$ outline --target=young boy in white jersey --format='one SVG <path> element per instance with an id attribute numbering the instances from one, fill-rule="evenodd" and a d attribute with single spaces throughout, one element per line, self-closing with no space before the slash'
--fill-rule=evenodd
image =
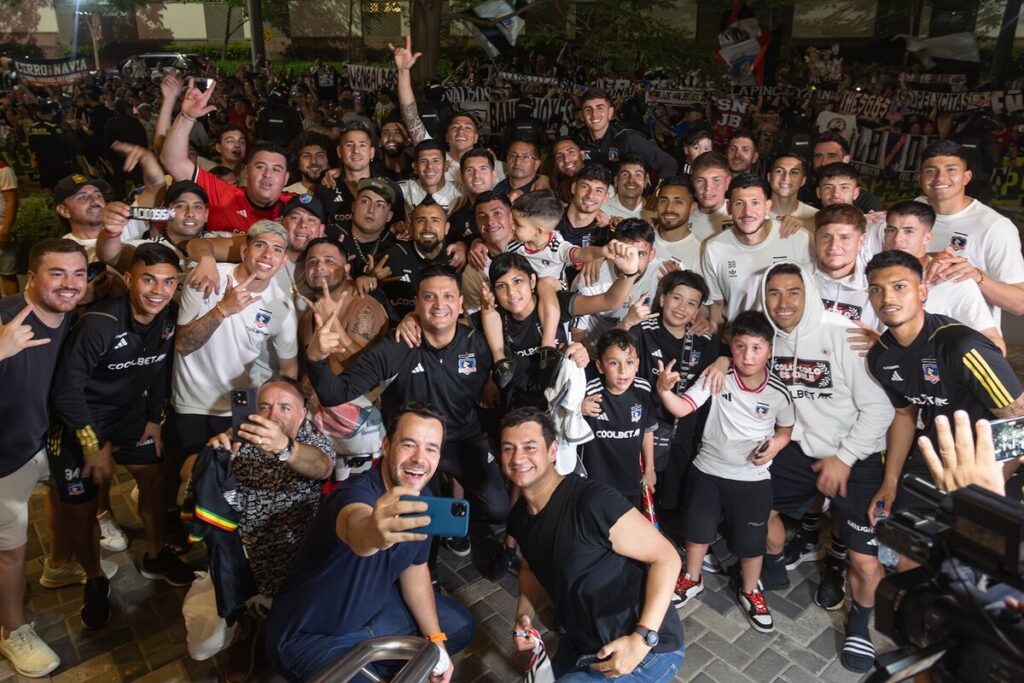
<path id="1" fill-rule="evenodd" d="M 698 410 L 707 400 L 713 400 L 704 431 L 701 448 L 693 464 L 687 486 L 684 532 L 687 561 L 676 585 L 676 601 L 683 602 L 702 592 L 701 564 L 710 543 L 715 540 L 721 522 L 728 547 L 740 558 L 741 584 L 736 595 L 753 628 L 765 634 L 774 630 L 773 620 L 758 582 L 767 538 L 767 523 L 773 502 L 769 466 L 773 458 L 790 442 L 795 416 L 792 399 L 786 386 L 767 369 L 772 347 L 773 328 L 762 312 L 746 311 L 736 316 L 730 327 L 731 362 L 722 392 L 714 396 L 697 383 L 679 397 L 672 391 L 679 378 L 674 359 L 665 367 L 659 360 L 658 395 L 667 411 L 682 418 Z"/>

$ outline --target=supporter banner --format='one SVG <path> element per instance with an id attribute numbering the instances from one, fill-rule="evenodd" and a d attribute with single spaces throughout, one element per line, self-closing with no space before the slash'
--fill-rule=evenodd
<path id="1" fill-rule="evenodd" d="M 927 114 L 934 110 L 941 112 L 957 113 L 974 109 L 991 108 L 996 115 L 1013 113 L 1024 110 L 1024 90 L 1008 90 L 948 93 L 906 90 L 897 95 L 897 101 L 917 113 Z"/>
<path id="2" fill-rule="evenodd" d="M 865 126 L 859 126 L 855 132 L 851 146 L 851 160 L 863 176 L 876 176 L 881 175 L 905 182 L 913 181 L 919 170 L 922 151 L 935 138 L 931 136 L 906 134 L 875 129 Z"/>
<path id="3" fill-rule="evenodd" d="M 707 90 L 695 88 L 681 89 L 657 89 L 653 88 L 647 91 L 646 102 L 659 103 L 680 106 L 691 106 L 703 103 L 707 101 L 709 94 Z"/>
<path id="4" fill-rule="evenodd" d="M 890 98 L 861 91 L 845 91 L 839 100 L 838 111 L 844 114 L 852 114 L 863 120 L 878 123 L 882 121 L 892 106 L 892 102 Z"/>
<path id="5" fill-rule="evenodd" d="M 489 118 L 492 131 L 497 132 L 505 126 L 510 121 L 514 118 L 515 110 L 517 99 L 506 99 L 489 102 Z"/>
<path id="6" fill-rule="evenodd" d="M 480 101 L 485 101 L 491 99 L 491 88 L 484 86 L 449 86 L 445 88 L 445 100 L 449 102 Z"/>
<path id="7" fill-rule="evenodd" d="M 397 69 L 387 67 L 347 64 L 346 69 L 350 87 L 356 90 L 374 90 L 384 87 L 394 88 L 397 80 Z"/>
<path id="8" fill-rule="evenodd" d="M 898 78 L 905 89 L 938 92 L 961 92 L 966 90 L 967 78 L 965 74 L 928 74 L 902 73 Z"/>
<path id="9" fill-rule="evenodd" d="M 541 85 L 562 87 L 563 89 L 572 90 L 576 88 L 576 84 L 569 79 L 561 79 L 553 77 L 526 75 L 503 71 L 498 74 L 498 79 L 508 83 L 512 83 L 528 85 Z"/>
<path id="10" fill-rule="evenodd" d="M 1012 160 L 1004 160 L 1004 165 L 993 170 L 992 183 L 994 193 L 994 199 L 993 203 L 997 205 L 1019 207 L 1024 206 L 1024 158 L 1019 158 Z"/>
<path id="11" fill-rule="evenodd" d="M 595 83 L 596 87 L 603 89 L 613 98 L 628 97 L 633 93 L 636 82 L 626 79 L 598 79 Z"/>
<path id="12" fill-rule="evenodd" d="M 89 71 L 88 61 L 82 57 L 69 57 L 61 59 L 14 60 L 15 70 L 23 84 L 31 86 L 62 86 L 71 85 L 85 78 Z"/>
<path id="13" fill-rule="evenodd" d="M 574 104 L 572 100 L 559 98 L 538 98 L 534 100 L 534 117 L 546 124 L 550 122 L 552 118 L 557 117 L 560 122 L 567 122 L 572 119 L 574 112 Z"/>

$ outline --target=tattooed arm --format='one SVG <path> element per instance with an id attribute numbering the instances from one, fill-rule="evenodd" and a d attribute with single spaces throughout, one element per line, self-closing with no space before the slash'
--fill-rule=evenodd
<path id="1" fill-rule="evenodd" d="M 226 317 L 219 303 L 204 315 L 183 326 L 178 328 L 175 343 L 175 349 L 177 353 L 184 357 L 204 346 Z"/>
<path id="2" fill-rule="evenodd" d="M 414 145 L 429 137 L 419 115 L 412 86 L 411 69 L 421 53 L 413 53 L 411 49 L 411 37 L 407 37 L 405 47 L 391 45 L 397 70 L 397 88 L 399 105 L 404 124 Z"/>

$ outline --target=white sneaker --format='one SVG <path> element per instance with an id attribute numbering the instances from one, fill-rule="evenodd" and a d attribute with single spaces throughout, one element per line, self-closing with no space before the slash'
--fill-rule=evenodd
<path id="1" fill-rule="evenodd" d="M 55 589 L 73 585 L 85 584 L 86 580 L 85 572 L 78 562 L 68 562 L 58 569 L 53 568 L 48 557 L 44 561 L 43 572 L 39 580 L 40 585 L 46 588 Z M 100 562 L 103 573 L 109 579 L 113 578 L 118 570 L 118 565 L 113 562 L 101 559 Z"/>
<path id="2" fill-rule="evenodd" d="M 55 670 L 61 664 L 58 655 L 34 632 L 34 624 L 25 624 L 9 634 L 7 638 L 3 638 L 3 629 L 0 627 L 0 651 L 9 660 L 11 665 L 19 674 L 32 678 L 39 678 L 45 676 Z"/>
<path id="3" fill-rule="evenodd" d="M 97 517 L 99 523 L 101 536 L 100 541 L 100 547 L 109 552 L 117 552 L 124 551 L 128 546 L 128 542 L 124 533 L 108 510 L 101 515 Z"/>

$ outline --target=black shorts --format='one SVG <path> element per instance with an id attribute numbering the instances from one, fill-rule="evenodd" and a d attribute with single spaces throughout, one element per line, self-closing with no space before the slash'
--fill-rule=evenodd
<path id="1" fill-rule="evenodd" d="M 867 555 L 877 555 L 877 545 L 867 517 L 867 508 L 883 482 L 884 470 L 881 454 L 873 454 L 853 466 L 847 484 L 847 497 L 831 497 L 831 507 L 840 538 L 851 550 Z M 796 442 L 792 442 L 773 459 L 770 470 L 773 493 L 773 509 L 782 514 L 799 520 L 819 494 L 817 487 L 817 473 L 812 469 L 815 459 L 805 455 Z"/>
<path id="2" fill-rule="evenodd" d="M 176 465 L 180 465 L 187 457 L 199 453 L 211 438 L 228 430 L 232 425 L 232 416 L 222 416 L 179 413 L 171 411 L 163 430 L 164 446 Z"/>
<path id="3" fill-rule="evenodd" d="M 935 511 L 935 504 L 919 496 L 906 488 L 903 483 L 903 477 L 907 475 L 913 475 L 934 484 L 933 478 L 926 464 L 921 456 L 914 451 L 905 463 L 901 473 L 896 495 L 892 508 L 892 512 L 907 510 L 920 514 L 925 513 L 931 513 Z"/>
<path id="4" fill-rule="evenodd" d="M 97 490 L 91 478 L 82 478 L 81 471 L 84 461 L 84 454 L 74 431 L 62 424 L 53 424 L 51 428 L 46 448 L 51 474 L 62 502 L 75 504 L 90 502 L 96 497 Z M 123 465 L 145 465 L 158 464 L 160 459 L 152 442 L 141 445 L 137 444 L 148 420 L 144 410 L 130 412 L 118 420 L 102 425 L 100 431 L 106 441 L 111 442 L 115 448 L 113 458 L 116 463 Z"/>
<path id="5" fill-rule="evenodd" d="M 759 557 L 766 551 L 767 522 L 772 506 L 772 480 L 744 481 L 726 479 L 705 473 L 695 466 L 689 473 L 686 492 L 686 504 L 683 529 L 684 539 L 695 543 L 710 544 L 715 541 L 720 527 L 730 549 L 738 558 Z"/>

